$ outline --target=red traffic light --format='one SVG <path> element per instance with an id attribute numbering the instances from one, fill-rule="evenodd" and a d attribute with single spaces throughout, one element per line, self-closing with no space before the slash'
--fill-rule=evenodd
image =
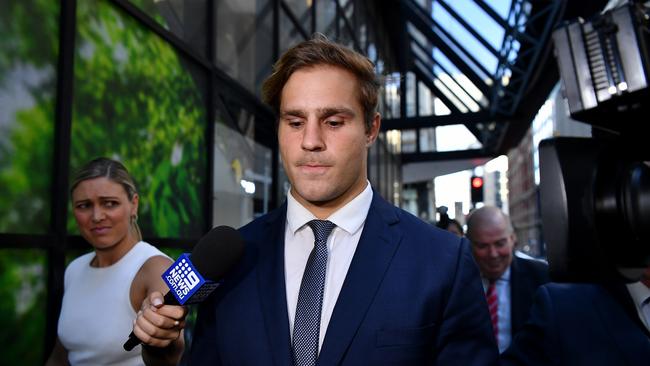
<path id="1" fill-rule="evenodd" d="M 482 188 L 484 182 L 482 177 L 472 177 L 471 182 L 471 186 L 474 188 Z"/>

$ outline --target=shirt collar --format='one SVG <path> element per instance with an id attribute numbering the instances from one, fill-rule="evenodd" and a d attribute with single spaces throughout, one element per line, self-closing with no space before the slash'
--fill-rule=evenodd
<path id="1" fill-rule="evenodd" d="M 508 283 L 510 278 L 510 265 L 503 274 L 495 281 L 495 285 L 499 282 L 503 282 Z M 489 281 L 486 277 L 481 277 L 482 281 L 485 288 L 489 285 Z"/>
<path id="2" fill-rule="evenodd" d="M 373 193 L 370 183 L 368 181 L 365 189 L 352 200 L 332 214 L 327 219 L 351 235 L 357 232 L 362 226 L 366 218 L 372 201 Z M 317 219 L 310 211 L 303 206 L 293 197 L 289 191 L 287 195 L 287 224 L 293 234 L 294 234 L 311 220 Z"/>
<path id="3" fill-rule="evenodd" d="M 650 296 L 650 289 L 641 282 L 634 282 L 626 285 L 631 296 L 636 306 L 640 309 L 643 304 Z"/>

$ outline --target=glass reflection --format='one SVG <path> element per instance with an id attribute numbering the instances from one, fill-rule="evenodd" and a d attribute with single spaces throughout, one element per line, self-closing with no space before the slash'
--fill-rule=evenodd
<path id="1" fill-rule="evenodd" d="M 59 3 L 47 0 L 37 0 L 26 2 L 0 0 L 0 88 L 0 193 L 0 232 L 39 234 L 47 232 L 50 224 L 51 195 L 56 86 L 56 69 L 58 53 L 58 39 L 59 25 L 55 20 L 59 18 Z"/>
<path id="2" fill-rule="evenodd" d="M 3 315 L 0 319 L 0 341 L 2 345 L 2 363 L 8 365 L 35 365 L 42 364 L 42 349 L 45 330 L 46 298 L 47 271 L 44 251 L 34 250 L 8 250 L 2 249 L 0 253 L 0 309 Z"/>
<path id="3" fill-rule="evenodd" d="M 206 165 L 205 138 L 204 74 L 185 59 L 180 58 L 173 48 L 129 17 L 104 2 L 84 2 L 78 2 L 76 53 L 74 74 L 75 92 L 71 138 L 71 170 L 73 171 L 91 158 L 105 156 L 122 161 L 135 179 L 140 193 L 139 222 L 145 236 L 180 237 L 199 237 L 204 230 L 203 203 Z M 77 232 L 71 217 L 68 226 L 71 232 Z"/>
<path id="4" fill-rule="evenodd" d="M 213 206 L 213 226 L 222 225 L 228 225 L 236 228 L 246 224 L 258 216 L 267 212 L 270 208 L 272 175 L 271 168 L 272 150 L 256 142 L 251 138 L 246 136 L 218 121 L 215 125 L 215 134 Z"/>
<path id="5" fill-rule="evenodd" d="M 235 79 L 254 94 L 259 95 L 261 84 L 265 77 L 270 74 L 272 62 L 272 33 L 272 2 L 267 0 L 224 0 L 216 3 L 216 22 L 217 26 L 216 39 L 216 55 L 218 67 Z"/>

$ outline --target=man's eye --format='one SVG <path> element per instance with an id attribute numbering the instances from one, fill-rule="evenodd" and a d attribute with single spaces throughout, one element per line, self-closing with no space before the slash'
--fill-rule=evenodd
<path id="1" fill-rule="evenodd" d="M 342 125 L 343 125 L 343 121 L 333 120 L 329 120 L 325 122 L 332 127 L 338 127 Z"/>
<path id="2" fill-rule="evenodd" d="M 288 125 L 295 128 L 300 127 L 302 125 L 302 121 L 298 120 L 290 120 L 289 122 L 288 120 Z"/>

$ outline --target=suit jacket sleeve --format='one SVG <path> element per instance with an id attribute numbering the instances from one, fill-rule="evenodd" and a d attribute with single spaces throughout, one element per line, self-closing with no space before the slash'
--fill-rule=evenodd
<path id="1" fill-rule="evenodd" d="M 221 365 L 217 347 L 215 324 L 216 326 L 215 313 L 214 295 L 210 299 L 200 305 L 198 309 L 198 313 L 192 338 L 190 360 L 189 364 L 194 365 L 212 365 L 216 366 Z"/>
<path id="2" fill-rule="evenodd" d="M 443 316 L 437 344 L 438 353 L 437 365 L 475 365 L 479 366 L 494 365 L 498 364 L 498 349 L 494 338 L 487 305 L 477 266 L 471 254 L 467 240 L 463 239 L 460 248 L 460 253 L 456 268 L 456 275 Z"/>
<path id="3" fill-rule="evenodd" d="M 558 338 L 554 336 L 555 332 L 556 323 L 553 313 L 552 302 L 548 290 L 545 285 L 538 288 L 533 306 L 528 321 L 520 332 L 515 337 L 512 343 L 502 356 L 502 365 L 506 366 L 529 365 L 527 366 L 542 365 L 557 365 L 557 352 L 560 348 L 554 341 Z"/>

